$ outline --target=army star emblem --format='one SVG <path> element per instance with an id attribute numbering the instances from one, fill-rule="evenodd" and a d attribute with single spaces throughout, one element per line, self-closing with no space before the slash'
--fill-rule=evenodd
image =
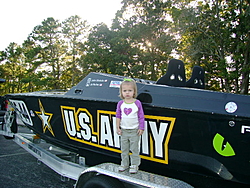
<path id="1" fill-rule="evenodd" d="M 40 112 L 36 111 L 35 112 L 41 120 L 42 121 L 43 131 L 44 134 L 47 128 L 49 132 L 54 136 L 55 136 L 51 125 L 50 122 L 51 119 L 53 115 L 52 113 L 46 113 L 42 104 L 39 98 L 39 102 Z"/>

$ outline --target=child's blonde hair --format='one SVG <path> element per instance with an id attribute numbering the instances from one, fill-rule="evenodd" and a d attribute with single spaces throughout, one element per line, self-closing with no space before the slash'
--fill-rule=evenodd
<path id="1" fill-rule="evenodd" d="M 124 78 L 123 82 L 120 84 L 119 95 L 120 98 L 123 99 L 124 99 L 123 95 L 122 94 L 122 86 L 125 84 L 131 84 L 133 86 L 134 92 L 133 98 L 136 98 L 137 96 L 137 86 L 135 80 L 128 78 Z"/>

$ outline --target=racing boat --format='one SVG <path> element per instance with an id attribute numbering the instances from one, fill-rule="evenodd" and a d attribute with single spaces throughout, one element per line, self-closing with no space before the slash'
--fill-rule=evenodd
<path id="1" fill-rule="evenodd" d="M 250 96 L 204 90 L 204 70 L 197 66 L 193 70 L 193 76 L 186 82 L 184 64 L 179 60 L 171 60 L 165 75 L 157 81 L 135 79 L 138 89 L 138 99 L 142 102 L 145 115 L 145 130 L 140 142 L 142 163 L 140 169 L 166 176 L 181 179 L 193 185 L 198 186 L 206 182 L 200 179 L 191 182 L 190 176 L 208 177 L 229 182 L 237 182 L 250 185 L 250 152 L 249 148 L 250 140 Z M 76 85 L 66 92 L 38 92 L 11 94 L 5 95 L 10 105 L 15 109 L 16 113 L 21 121 L 43 139 L 65 149 L 73 151 L 86 158 L 86 164 L 93 165 L 108 162 L 120 163 L 120 146 L 119 137 L 116 133 L 115 117 L 116 105 L 119 100 L 119 86 L 125 77 L 109 74 L 92 72 Z M 187 174 L 182 177 L 181 172 Z"/>

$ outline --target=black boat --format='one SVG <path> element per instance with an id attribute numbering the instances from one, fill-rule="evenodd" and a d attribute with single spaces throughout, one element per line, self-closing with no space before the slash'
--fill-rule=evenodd
<path id="1" fill-rule="evenodd" d="M 173 176 L 188 182 L 187 176 L 179 175 L 183 173 L 200 177 L 209 177 L 230 182 L 237 182 L 250 185 L 250 96 L 210 91 L 204 89 L 204 79 L 199 80 L 199 75 L 193 75 L 191 79 L 186 82 L 184 70 L 177 66 L 176 70 L 170 70 L 158 82 L 136 79 L 138 90 L 138 98 L 142 102 L 145 114 L 145 131 L 141 138 L 141 154 L 142 162 L 140 169 L 166 176 Z M 115 118 L 116 103 L 121 99 L 118 97 L 119 87 L 124 77 L 115 75 L 94 72 L 86 76 L 82 81 L 65 93 L 38 92 L 11 94 L 6 95 L 10 105 L 14 108 L 17 114 L 24 124 L 45 140 L 59 146 L 85 156 L 87 164 L 92 165 L 108 162 L 120 163 L 120 148 L 119 137 L 116 133 Z M 193 182 L 189 182 L 195 186 L 200 185 Z"/>

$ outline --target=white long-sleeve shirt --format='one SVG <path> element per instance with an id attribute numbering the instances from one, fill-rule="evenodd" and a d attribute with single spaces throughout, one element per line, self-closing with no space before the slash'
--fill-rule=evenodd
<path id="1" fill-rule="evenodd" d="M 138 128 L 139 129 L 144 130 L 144 121 L 145 121 L 144 117 L 144 113 L 141 102 L 138 100 L 132 103 L 126 103 L 122 100 L 118 102 L 116 110 L 116 117 L 121 119 L 120 126 L 123 129 L 134 129 Z"/>

